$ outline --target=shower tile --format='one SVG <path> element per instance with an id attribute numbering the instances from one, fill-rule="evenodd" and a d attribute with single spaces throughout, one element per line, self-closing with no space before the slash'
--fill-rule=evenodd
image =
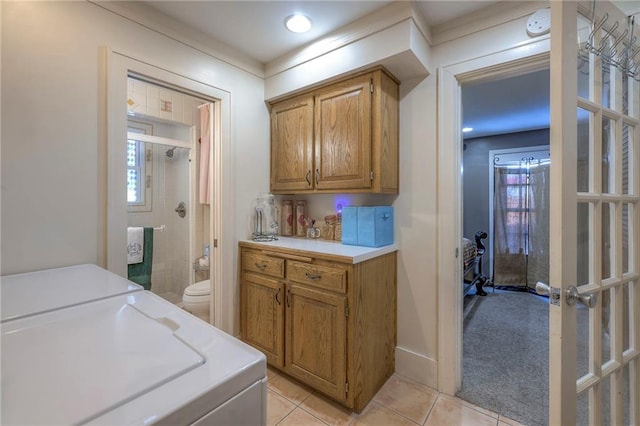
<path id="1" fill-rule="evenodd" d="M 186 96 L 174 96 L 173 102 L 172 119 L 174 121 L 183 122 L 183 118 L 184 102 Z"/>
<path id="2" fill-rule="evenodd" d="M 146 83 L 139 80 L 133 80 L 133 93 L 136 95 L 141 96 L 146 98 L 147 94 L 147 87 L 148 85 Z"/>
<path id="3" fill-rule="evenodd" d="M 160 98 L 160 88 L 154 85 L 149 85 L 148 83 L 146 89 L 147 97 L 150 98 Z"/>

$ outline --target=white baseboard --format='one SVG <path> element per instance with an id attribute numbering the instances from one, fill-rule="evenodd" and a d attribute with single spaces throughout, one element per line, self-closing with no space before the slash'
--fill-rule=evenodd
<path id="1" fill-rule="evenodd" d="M 396 347 L 395 354 L 395 372 L 400 375 L 408 378 L 416 382 L 437 390 L 437 361 L 420 354 L 414 352 L 405 348 Z"/>

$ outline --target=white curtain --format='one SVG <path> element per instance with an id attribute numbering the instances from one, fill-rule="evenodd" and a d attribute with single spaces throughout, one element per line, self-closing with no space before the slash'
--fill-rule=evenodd
<path id="1" fill-rule="evenodd" d="M 494 275 L 493 280 L 496 285 L 513 286 L 526 286 L 526 240 L 528 232 L 528 226 L 526 206 L 527 188 L 527 174 L 519 167 L 495 166 L 494 171 L 495 176 L 494 183 L 495 187 L 494 192 Z"/>
<path id="2" fill-rule="evenodd" d="M 550 165 L 547 163 L 542 163 L 534 167 L 530 167 L 529 180 L 529 236 L 527 270 L 527 286 L 534 289 L 537 282 L 549 283 L 549 185 Z"/>
<path id="3" fill-rule="evenodd" d="M 524 287 L 534 288 L 537 281 L 548 283 L 549 259 L 549 164 L 536 162 L 532 164 L 527 160 L 520 164 L 494 167 L 494 270 L 493 281 L 497 286 Z"/>

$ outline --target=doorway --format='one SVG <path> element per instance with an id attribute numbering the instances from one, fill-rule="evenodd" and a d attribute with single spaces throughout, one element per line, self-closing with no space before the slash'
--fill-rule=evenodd
<path id="1" fill-rule="evenodd" d="M 624 423 L 624 418 L 638 418 L 638 352 L 634 342 L 638 342 L 638 276 L 626 271 L 623 258 L 628 258 L 629 271 L 638 263 L 638 251 L 633 250 L 639 223 L 637 190 L 638 175 L 624 172 L 634 170 L 638 150 L 637 111 L 630 106 L 637 105 L 638 89 L 636 80 L 626 77 L 609 62 L 600 61 L 599 52 L 590 51 L 585 39 L 608 42 L 615 38 L 609 32 L 588 31 L 597 16 L 590 21 L 579 14 L 576 2 L 552 3 L 552 13 L 562 18 L 552 21 L 553 33 L 559 35 L 552 53 L 549 44 L 534 59 L 527 54 L 514 59 L 507 53 L 500 53 L 439 69 L 439 147 L 439 177 L 445 187 L 454 189 L 437 195 L 441 206 L 439 246 L 442 257 L 439 262 L 442 271 L 454 271 L 458 238 L 451 245 L 445 237 L 460 237 L 457 213 L 461 202 L 455 190 L 460 188 L 457 174 L 461 150 L 448 148 L 445 143 L 460 142 L 459 86 L 480 74 L 504 74 L 508 68 L 529 68 L 533 62 L 552 62 L 551 101 L 554 124 L 551 139 L 552 165 L 550 243 L 551 285 L 545 289 L 551 296 L 549 306 L 550 397 L 549 418 L 552 423 L 575 424 L 577 415 L 587 414 L 589 423 L 600 424 L 611 414 L 617 420 L 612 423 Z M 447 337 L 447 333 L 462 327 L 455 322 L 458 312 L 440 314 L 439 390 L 453 392 L 461 386 L 460 357 L 461 342 Z M 584 79 L 588 86 L 582 98 L 579 86 L 576 97 L 576 48 L 585 50 L 595 78 Z M 446 309 L 448 301 L 458 308 L 461 301 L 455 299 L 456 291 L 449 291 L 447 279 L 439 279 L 439 305 Z M 615 99 L 614 109 L 603 106 L 603 72 L 611 72 L 622 85 L 610 85 L 605 91 Z M 616 8 L 605 2 L 603 7 L 610 16 L 622 16 Z M 603 277 L 604 263 L 612 265 L 611 276 Z M 588 174 L 580 174 L 580 161 L 589 165 Z M 579 259 L 575 256 L 583 250 L 589 253 L 588 257 Z M 615 323 L 614 327 L 604 327 L 605 317 Z M 631 183 L 625 193 L 625 178 Z M 448 366 L 454 370 L 452 374 L 445 373 Z M 580 311 L 588 308 L 585 314 L 581 320 Z M 579 354 L 583 355 L 587 362 L 581 363 Z M 444 117 L 447 110 L 454 117 Z M 580 43 L 576 46 L 576 29 Z M 601 232 L 608 226 L 609 234 Z M 581 264 L 586 270 L 578 272 Z M 581 276 L 589 278 L 583 283 Z"/>
<path id="2" fill-rule="evenodd" d="M 103 96 L 105 104 L 106 139 L 101 147 L 105 160 L 103 181 L 106 189 L 104 240 L 106 244 L 104 265 L 110 270 L 122 276 L 127 276 L 127 258 L 126 253 L 127 227 L 126 168 L 125 160 L 128 116 L 127 112 L 128 78 L 132 75 L 141 76 L 162 86 L 175 89 L 182 93 L 187 93 L 201 100 L 212 103 L 212 145 L 209 155 L 212 173 L 208 179 L 211 209 L 204 221 L 209 227 L 205 232 L 211 245 L 210 261 L 211 281 L 212 285 L 210 307 L 211 316 L 210 323 L 232 334 L 235 322 L 234 312 L 235 294 L 233 262 L 234 248 L 223 246 L 220 241 L 234 242 L 232 219 L 233 200 L 231 186 L 233 172 L 231 158 L 230 133 L 230 94 L 200 81 L 196 78 L 189 78 L 160 67 L 133 58 L 129 55 L 105 48 L 102 56 L 105 72 L 105 80 Z M 224 227 L 221 218 L 227 218 Z"/>
<path id="3" fill-rule="evenodd" d="M 438 325 L 440 339 L 438 343 L 438 389 L 446 394 L 455 395 L 462 387 L 462 375 L 463 323 L 462 319 L 463 303 L 462 272 L 459 255 L 463 235 L 462 198 L 462 177 L 461 170 L 463 151 L 462 130 L 461 84 L 493 80 L 540 70 L 548 68 L 550 47 L 549 38 L 530 42 L 526 47 L 496 53 L 438 69 L 439 111 L 448 111 L 439 115 L 438 148 L 438 172 L 440 187 L 450 189 L 438 191 L 438 245 L 440 255 L 438 259 L 439 279 L 438 303 L 440 307 L 454 307 L 440 310 Z"/>
<path id="4" fill-rule="evenodd" d="M 127 278 L 181 307 L 185 287 L 198 281 L 209 279 L 209 268 L 195 268 L 200 263 L 195 261 L 199 257 L 206 258 L 208 267 L 208 237 L 209 205 L 198 204 L 195 199 L 197 166 L 200 153 L 194 138 L 200 134 L 200 125 L 189 126 L 177 120 L 161 121 L 151 114 L 130 114 L 128 122 L 127 143 L 127 230 L 128 234 L 127 249 L 133 249 L 133 256 L 128 252 Z M 137 246 L 131 239 L 143 233 L 143 256 L 136 252 Z M 142 84 L 155 90 L 156 86 L 132 78 L 129 83 Z M 173 97 L 180 100 L 180 93 L 174 92 Z"/>
<path id="5" fill-rule="evenodd" d="M 462 203 L 461 210 L 463 237 L 470 239 L 479 232 L 487 232 L 487 248 L 481 260 L 487 280 L 484 286 L 485 295 L 476 291 L 467 292 L 463 299 L 462 385 L 457 397 L 525 424 L 544 425 L 547 417 L 548 373 L 546 369 L 548 354 L 548 301 L 544 298 L 527 292 L 530 280 L 539 278 L 537 272 L 547 270 L 544 282 L 548 282 L 548 228 L 549 98 L 549 73 L 547 68 L 532 73 L 525 72 L 485 82 L 479 81 L 469 85 L 462 85 L 462 107 L 463 127 L 475 129 L 464 134 L 462 158 Z M 479 121 L 490 119 L 484 114 L 473 114 L 483 102 L 486 92 L 502 93 L 499 99 L 493 99 L 496 121 L 505 120 L 509 123 L 496 123 L 494 127 Z M 519 123 L 513 118 L 520 109 L 532 109 L 531 117 Z M 530 91 L 542 92 L 547 96 L 528 96 Z M 536 114 L 541 116 L 539 122 L 533 118 Z"/>

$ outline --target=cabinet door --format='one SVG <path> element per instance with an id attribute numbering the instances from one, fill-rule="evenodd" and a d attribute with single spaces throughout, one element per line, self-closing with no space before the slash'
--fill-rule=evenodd
<path id="1" fill-rule="evenodd" d="M 295 285 L 288 285 L 287 290 L 286 335 L 286 348 L 285 371 L 324 393 L 340 401 L 346 401 L 346 297 L 322 291 L 313 290 Z"/>
<path id="2" fill-rule="evenodd" d="M 318 93 L 315 98 L 315 136 L 314 143 L 315 161 L 314 180 L 316 189 L 348 189 L 371 188 L 371 78 L 369 74 L 336 84 L 326 91 Z"/>
<path id="3" fill-rule="evenodd" d="M 284 362 L 284 284 L 275 280 L 251 273 L 244 273 L 241 285 L 241 331 L 243 340 L 265 353 L 268 362 L 276 367 L 283 368 Z"/>
<path id="4" fill-rule="evenodd" d="M 313 98 L 309 96 L 304 96 L 273 104 L 271 111 L 271 192 L 313 189 Z"/>

